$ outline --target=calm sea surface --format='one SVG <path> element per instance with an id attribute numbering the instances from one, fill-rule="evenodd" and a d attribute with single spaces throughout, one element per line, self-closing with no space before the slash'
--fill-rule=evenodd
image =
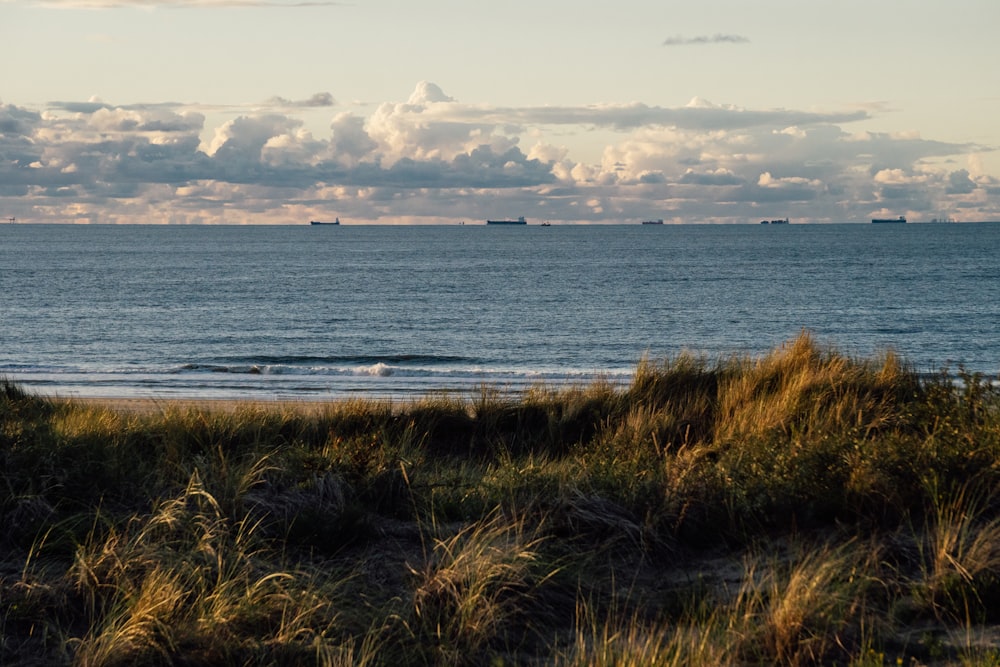
<path id="1" fill-rule="evenodd" d="M 39 393 L 74 396 L 316 399 L 349 395 L 406 397 L 438 390 L 470 391 L 484 383 L 515 390 L 537 382 L 551 384 L 585 382 L 599 375 L 626 381 L 643 355 L 656 359 L 689 349 L 713 359 L 733 353 L 762 354 L 809 329 L 819 341 L 853 355 L 869 355 L 892 347 L 922 373 L 961 366 L 996 377 L 1000 362 L 1000 223 L 983 224 L 651 226 L 642 225 L 489 227 L 481 225 L 441 227 L 249 227 L 0 225 L 0 375 Z"/>

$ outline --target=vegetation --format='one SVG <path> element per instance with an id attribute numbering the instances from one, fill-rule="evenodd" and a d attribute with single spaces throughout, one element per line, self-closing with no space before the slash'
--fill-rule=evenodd
<path id="1" fill-rule="evenodd" d="M 406 405 L 380 401 L 350 401 L 319 405 L 240 405 L 229 409 L 165 404 L 149 411 L 39 398 L 6 381 L 0 388 L 0 663 L 107 665 L 515 665 L 997 664 L 1000 591 L 1000 389 L 979 375 L 921 377 L 890 353 L 876 360 L 849 359 L 804 335 L 761 359 L 704 360 L 686 354 L 663 362 L 643 361 L 627 388 L 603 384 L 558 390 L 539 387 L 515 397 L 486 386 L 474 396 L 431 396 Z"/>

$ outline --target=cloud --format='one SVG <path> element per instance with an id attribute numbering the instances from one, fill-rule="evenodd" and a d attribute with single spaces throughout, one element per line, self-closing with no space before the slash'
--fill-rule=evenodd
<path id="1" fill-rule="evenodd" d="M 156 132 L 160 133 L 183 132 L 198 132 L 203 125 L 204 118 L 201 114 L 190 112 L 180 114 L 168 111 L 143 111 L 117 108 L 101 107 L 89 115 L 87 125 L 97 131 L 104 132 Z"/>
<path id="2" fill-rule="evenodd" d="M 458 105 L 440 110 L 455 119 L 472 118 L 498 123 L 558 125 L 587 125 L 623 130 L 627 130 L 652 125 L 661 125 L 704 130 L 734 129 L 761 126 L 783 128 L 795 125 L 807 125 L 819 123 L 849 123 L 868 119 L 869 115 L 863 110 L 839 112 L 813 112 L 781 109 L 755 110 L 732 106 L 716 105 L 696 97 L 689 105 L 677 108 L 667 108 L 635 102 L 626 104 L 607 104 L 577 107 L 559 107 L 553 106 L 517 108 L 494 107 L 490 108 Z"/>
<path id="3" fill-rule="evenodd" d="M 408 101 L 409 106 L 425 105 L 429 103 L 450 102 L 454 102 L 454 99 L 446 95 L 438 85 L 427 81 L 420 81 Z"/>
<path id="4" fill-rule="evenodd" d="M 721 168 L 717 170 L 705 172 L 697 172 L 691 169 L 687 169 L 677 182 L 681 184 L 690 185 L 713 186 L 727 186 L 742 185 L 746 180 L 727 169 Z"/>
<path id="5" fill-rule="evenodd" d="M 80 101 L 50 101 L 47 106 L 51 110 L 83 114 L 91 114 L 103 109 L 143 111 L 163 110 L 192 109 L 200 105 L 176 102 L 117 104 L 106 102 L 96 97 L 92 98 L 84 102 Z M 206 105 L 206 108 L 221 109 L 237 108 L 232 106 L 212 106 Z"/>
<path id="6" fill-rule="evenodd" d="M 365 131 L 364 119 L 345 112 L 335 117 L 330 124 L 332 135 L 329 146 L 329 154 L 335 160 L 345 163 L 354 163 L 373 153 L 378 147 L 378 143 Z"/>
<path id="7" fill-rule="evenodd" d="M 968 171 L 964 169 L 952 172 L 948 176 L 948 185 L 945 191 L 949 194 L 969 194 L 976 190 L 977 186 L 975 182 L 971 179 Z"/>
<path id="8" fill-rule="evenodd" d="M 331 107 L 336 105 L 336 101 L 330 93 L 323 92 L 314 94 L 308 99 L 296 101 L 277 96 L 268 99 L 265 103 L 267 106 L 287 108 L 316 108 Z"/>
<path id="9" fill-rule="evenodd" d="M 662 43 L 663 46 L 682 46 L 712 44 L 733 44 L 750 43 L 749 38 L 741 35 L 717 33 L 713 35 L 704 35 L 692 37 L 675 36 L 665 39 Z"/>
<path id="10" fill-rule="evenodd" d="M 102 109 L 114 108 L 114 107 L 99 100 L 92 100 L 85 102 L 74 102 L 54 101 L 49 103 L 50 108 L 58 110 L 63 110 L 75 113 L 90 114 Z"/>
<path id="11" fill-rule="evenodd" d="M 896 134 L 851 131 L 851 125 L 868 117 L 866 112 L 748 109 L 696 99 L 674 109 L 636 103 L 557 107 L 505 107 L 465 104 L 427 80 L 398 102 L 385 102 L 364 113 L 342 112 L 332 116 L 324 129 L 304 120 L 336 104 L 332 95 L 323 92 L 298 101 L 275 97 L 264 107 L 214 107 L 168 103 L 118 105 L 99 100 L 54 102 L 41 111 L 0 103 L 0 208 L 21 219 L 190 222 L 297 222 L 335 207 L 342 219 L 376 221 L 462 220 L 484 218 L 501 210 L 547 219 L 573 221 L 621 221 L 647 218 L 739 222 L 769 217 L 833 221 L 864 220 L 885 209 L 914 218 L 963 208 L 963 219 L 1000 217 L 1000 181 L 980 171 L 936 171 L 931 165 L 940 158 L 981 153 L 982 147 L 926 139 L 915 133 Z M 597 161 L 582 161 L 564 141 L 594 128 L 615 130 Z M 224 119 L 206 128 L 206 117 Z"/>
<path id="12" fill-rule="evenodd" d="M 23 136 L 28 136 L 41 119 L 41 115 L 37 112 L 31 111 L 11 105 L 0 105 L 0 136 L 6 137 Z"/>

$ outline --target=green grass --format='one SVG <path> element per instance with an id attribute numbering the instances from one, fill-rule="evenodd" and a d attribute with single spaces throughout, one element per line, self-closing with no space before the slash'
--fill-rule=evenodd
<path id="1" fill-rule="evenodd" d="M 985 377 L 963 373 L 921 378 L 891 353 L 875 359 L 851 359 L 803 335 L 762 358 L 642 360 L 630 386 L 536 387 L 516 397 L 487 386 L 469 396 L 435 395 L 408 404 L 354 400 L 316 406 L 246 405 L 231 410 L 165 405 L 147 413 L 39 398 L 4 380 L 0 386 L 0 664 L 84 664 L 454 665 L 991 664 L 998 654 L 989 640 L 1000 623 L 1000 390 Z"/>

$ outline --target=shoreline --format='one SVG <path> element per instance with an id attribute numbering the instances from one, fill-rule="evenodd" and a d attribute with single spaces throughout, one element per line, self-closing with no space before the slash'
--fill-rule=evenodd
<path id="1" fill-rule="evenodd" d="M 177 410 L 197 409 L 212 412 L 223 412 L 230 413 L 245 409 L 266 410 L 291 410 L 304 413 L 315 413 L 356 399 L 349 398 L 332 398 L 319 400 L 273 399 L 204 398 L 192 397 L 160 398 L 129 397 L 43 397 L 59 405 L 73 405 L 94 408 L 102 408 L 121 413 L 140 414 L 157 414 Z M 383 399 L 363 399 L 379 403 Z M 398 401 L 390 400 L 394 405 Z"/>

